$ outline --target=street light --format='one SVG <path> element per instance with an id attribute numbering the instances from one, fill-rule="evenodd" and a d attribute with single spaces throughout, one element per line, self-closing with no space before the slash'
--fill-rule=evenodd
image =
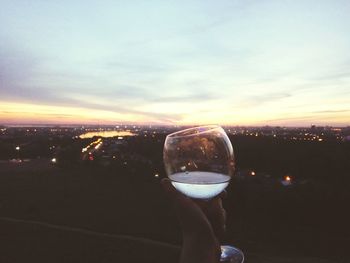
<path id="1" fill-rule="evenodd" d="M 20 156 L 20 146 L 16 146 L 15 149 L 17 153 L 16 156 L 17 154 L 17 159 L 20 160 L 21 159 Z"/>

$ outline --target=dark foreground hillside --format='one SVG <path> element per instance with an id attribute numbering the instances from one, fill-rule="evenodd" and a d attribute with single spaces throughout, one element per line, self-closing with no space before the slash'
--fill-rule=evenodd
<path id="1" fill-rule="evenodd" d="M 2 163 L 0 181 L 0 262 L 176 262 L 181 242 L 180 230 L 171 207 L 161 191 L 158 178 L 139 174 L 132 176 L 121 174 L 110 168 L 78 166 L 67 168 L 51 167 L 46 160 L 42 159 L 20 164 Z M 238 178 L 232 181 L 225 204 L 229 214 L 227 241 L 243 249 L 247 257 L 247 262 L 348 262 L 346 247 L 350 240 L 347 226 L 349 219 L 346 209 L 350 200 L 348 194 L 332 193 L 326 185 L 308 184 L 292 187 L 281 187 L 277 182 L 271 183 L 255 178 L 242 180 Z"/>
<path id="2" fill-rule="evenodd" d="M 49 146 L 53 144 L 44 136 L 41 144 L 35 144 L 37 137 L 31 138 L 32 144 L 25 144 L 17 154 L 25 160 L 20 162 L 3 159 L 0 163 L 0 262 L 100 262 L 176 262 L 181 244 L 181 231 L 171 207 L 161 190 L 159 182 L 164 175 L 162 160 L 162 151 L 165 133 L 147 138 L 131 137 L 116 145 L 114 139 L 106 140 L 98 151 L 107 153 L 110 146 L 116 147 L 116 152 L 107 156 L 96 153 L 91 160 L 82 161 L 82 148 L 97 139 L 78 140 L 67 137 L 58 137 L 53 139 L 59 151 L 53 150 Z M 238 170 L 228 189 L 228 196 L 224 203 L 228 215 L 226 243 L 234 244 L 245 252 L 247 262 L 350 262 L 347 249 L 350 242 L 349 222 L 350 184 L 350 144 L 337 142 L 298 142 L 262 137 L 235 136 L 230 138 L 234 146 Z M 19 142 L 4 138 L 1 142 L 0 151 L 4 153 Z M 291 179 L 291 184 L 282 185 L 283 180 L 288 175 Z M 57 157 L 55 166 L 49 163 L 52 157 Z"/>

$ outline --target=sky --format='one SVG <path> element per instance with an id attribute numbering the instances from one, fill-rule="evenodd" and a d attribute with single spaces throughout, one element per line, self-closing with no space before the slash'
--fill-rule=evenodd
<path id="1" fill-rule="evenodd" d="M 217 1 L 200 0 L 172 1 L 92 1 L 0 0 L 0 124 L 101 124 L 132 123 L 177 124 L 266 125 L 299 126 L 320 125 L 350 126 L 350 1 L 346 0 L 307 0 L 239 0 Z"/>

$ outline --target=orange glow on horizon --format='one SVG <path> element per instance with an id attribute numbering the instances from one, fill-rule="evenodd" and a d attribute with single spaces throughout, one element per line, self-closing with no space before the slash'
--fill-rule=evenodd
<path id="1" fill-rule="evenodd" d="M 117 122 L 127 122 L 129 121 L 137 123 L 142 123 L 146 122 L 145 117 L 135 114 L 124 114 L 115 112 L 74 107 L 43 105 L 24 103 L 0 102 L 0 122 L 8 124 L 114 124 Z"/>
<path id="2" fill-rule="evenodd" d="M 251 112 L 243 110 L 233 115 L 228 109 L 222 108 L 215 108 L 215 110 L 209 112 L 193 111 L 189 107 L 186 113 L 182 113 L 182 117 L 177 120 L 170 120 L 160 118 L 158 113 L 165 113 L 158 109 L 158 112 L 147 112 L 147 114 L 143 114 L 141 109 L 139 114 L 137 110 L 124 113 L 104 110 L 67 106 L 58 106 L 16 102 L 4 102 L 0 101 L 0 124 L 18 125 L 23 124 L 61 124 L 70 125 L 77 124 L 92 125 L 96 124 L 113 125 L 119 122 L 125 122 L 141 124 L 155 123 L 160 124 L 191 125 L 205 125 L 214 123 L 221 125 L 234 125 L 261 126 L 265 125 L 276 126 L 310 126 L 312 122 L 320 126 L 330 125 L 335 126 L 345 126 L 349 125 L 350 116 L 347 112 L 321 116 L 315 115 L 314 117 L 308 116 L 307 118 L 297 114 L 285 115 L 281 113 L 280 119 L 272 120 L 266 119 L 262 113 Z M 173 112 L 175 114 L 179 108 L 174 107 L 169 113 Z"/>

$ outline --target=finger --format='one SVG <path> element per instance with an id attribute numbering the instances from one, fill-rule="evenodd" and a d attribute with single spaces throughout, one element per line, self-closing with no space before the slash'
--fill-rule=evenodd
<path id="1" fill-rule="evenodd" d="M 202 208 L 210 223 L 217 237 L 222 238 L 224 235 L 226 228 L 226 212 L 222 204 L 222 199 L 218 197 L 217 197 L 213 199 L 209 201 L 208 201 L 206 206 Z"/>

